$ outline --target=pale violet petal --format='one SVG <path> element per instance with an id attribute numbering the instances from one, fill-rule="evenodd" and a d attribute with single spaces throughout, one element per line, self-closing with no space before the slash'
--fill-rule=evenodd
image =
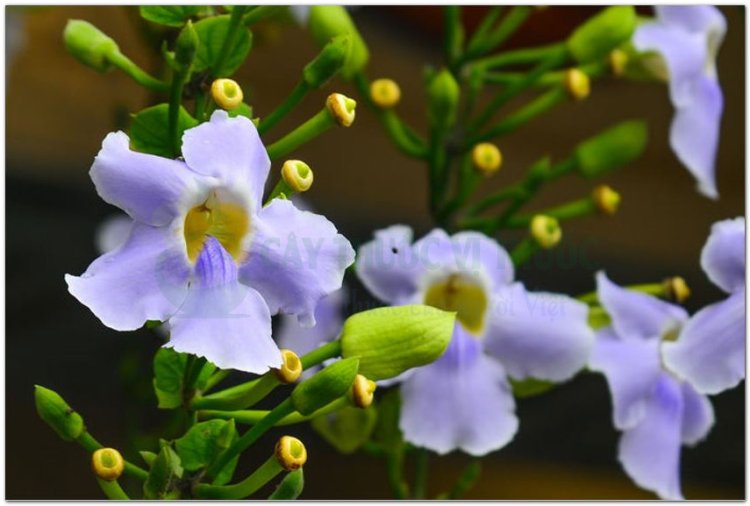
<path id="1" fill-rule="evenodd" d="M 709 5 L 658 5 L 654 7 L 659 20 L 663 24 L 689 32 L 705 33 L 714 30 L 722 34 L 726 29 L 726 21 L 720 10 L 713 6 Z"/>
<path id="2" fill-rule="evenodd" d="M 490 279 L 489 289 L 493 290 L 512 283 L 514 276 L 514 267 L 508 252 L 496 241 L 481 233 L 472 231 L 465 231 L 454 234 L 451 238 L 457 268 L 462 272 L 469 272 Z"/>
<path id="3" fill-rule="evenodd" d="M 116 214 L 108 217 L 98 226 L 95 235 L 95 243 L 97 250 L 100 254 L 106 253 L 114 250 L 123 245 L 127 240 L 135 222 L 127 215 L 123 214 Z"/>
<path id="4" fill-rule="evenodd" d="M 723 220 L 713 224 L 709 237 L 702 250 L 700 262 L 701 266 L 708 277 L 713 283 L 726 292 L 730 293 L 745 287 L 745 217 L 739 217 L 734 219 Z"/>
<path id="5" fill-rule="evenodd" d="M 682 439 L 682 443 L 691 446 L 695 445 L 706 438 L 714 424 L 715 420 L 713 408 L 708 397 L 697 392 L 690 384 L 683 382 L 681 385 L 683 396 Z"/>
<path id="6" fill-rule="evenodd" d="M 289 315 L 282 315 L 279 320 L 279 325 L 275 334 L 277 342 L 281 348 L 289 349 L 301 356 L 317 348 L 322 344 L 337 339 L 343 327 L 344 319 L 343 313 L 346 296 L 346 289 L 342 288 L 324 297 L 317 303 L 314 314 L 316 325 L 312 327 L 302 327 L 297 318 Z"/>

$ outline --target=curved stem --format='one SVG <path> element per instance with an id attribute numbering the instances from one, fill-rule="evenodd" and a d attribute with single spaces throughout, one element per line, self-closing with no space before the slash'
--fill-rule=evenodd
<path id="1" fill-rule="evenodd" d="M 310 90 L 310 88 L 305 81 L 300 81 L 287 97 L 282 104 L 277 107 L 274 111 L 260 121 L 258 128 L 258 131 L 260 135 L 264 134 L 272 127 L 286 116 L 307 94 Z"/>
<path id="2" fill-rule="evenodd" d="M 273 369 L 255 380 L 238 385 L 207 396 L 194 399 L 191 404 L 191 410 L 215 409 L 230 410 L 242 409 L 250 407 L 263 399 L 280 384 Z"/>
<path id="3" fill-rule="evenodd" d="M 553 217 L 559 220 L 565 220 L 589 215 L 597 212 L 596 203 L 589 197 L 577 200 L 552 208 L 540 211 L 533 214 L 542 214 Z M 523 228 L 528 226 L 533 218 L 533 216 L 520 216 L 510 219 L 505 226 L 509 228 Z"/>
<path id="4" fill-rule="evenodd" d="M 107 60 L 139 84 L 152 91 L 160 93 L 166 93 L 169 89 L 169 84 L 150 75 L 123 54 L 118 51 L 107 56 Z"/>
<path id="5" fill-rule="evenodd" d="M 336 124 L 328 109 L 324 107 L 322 110 L 282 138 L 267 147 L 268 154 L 271 160 L 276 160 L 286 155 L 307 142 L 318 136 Z"/>
<path id="6" fill-rule="evenodd" d="M 234 485 L 220 486 L 205 484 L 199 484 L 195 485 L 193 491 L 195 496 L 206 499 L 244 499 L 254 493 L 283 471 L 282 467 L 275 455 L 272 455 L 255 471 L 242 481 Z"/>
<path id="7" fill-rule="evenodd" d="M 203 410 L 198 412 L 198 416 L 202 419 L 212 419 L 216 418 L 226 420 L 233 419 L 238 423 L 250 425 L 254 425 L 258 423 L 270 413 L 270 411 L 264 410 L 244 410 L 232 411 L 210 410 Z M 335 412 L 346 407 L 351 406 L 351 403 L 345 395 L 309 415 L 303 415 L 297 412 L 293 412 L 277 422 L 275 426 L 283 426 L 301 423 L 308 421 L 317 417 Z"/>
<path id="8" fill-rule="evenodd" d="M 130 500 L 130 499 L 120 486 L 116 480 L 112 481 L 107 481 L 97 477 L 96 479 L 101 489 L 104 493 L 108 499 L 115 500 Z"/>
<path id="9" fill-rule="evenodd" d="M 532 7 L 528 6 L 514 6 L 508 14 L 503 19 L 498 27 L 493 31 L 489 33 L 485 32 L 481 37 L 478 37 L 473 46 L 469 48 L 464 56 L 464 60 L 470 60 L 499 46 L 515 33 L 526 20 L 532 12 Z"/>
<path id="10" fill-rule="evenodd" d="M 511 253 L 511 258 L 515 267 L 519 267 L 528 261 L 531 257 L 539 248 L 537 242 L 531 237 L 527 236 L 515 247 Z"/>

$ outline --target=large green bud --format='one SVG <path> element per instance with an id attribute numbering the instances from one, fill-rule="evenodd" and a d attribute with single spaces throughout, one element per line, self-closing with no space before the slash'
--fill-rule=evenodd
<path id="1" fill-rule="evenodd" d="M 187 23 L 178 36 L 175 43 L 175 61 L 181 68 L 185 70 L 189 69 L 195 59 L 200 41 L 197 33 L 192 23 L 189 19 Z"/>
<path id="2" fill-rule="evenodd" d="M 312 88 L 319 88 L 331 79 L 343 68 L 352 47 L 352 37 L 348 34 L 336 36 L 332 39 L 324 46 L 322 50 L 316 58 L 306 65 L 303 71 L 303 78 L 306 84 Z"/>
<path id="3" fill-rule="evenodd" d="M 635 9 L 631 6 L 614 6 L 605 9 L 589 19 L 572 33 L 567 41 L 567 47 L 573 58 L 579 63 L 586 63 L 602 59 L 608 56 L 610 52 L 630 39 L 635 29 L 637 21 Z"/>
<path id="4" fill-rule="evenodd" d="M 342 78 L 350 79 L 367 65 L 369 58 L 369 51 L 356 26 L 344 7 L 331 5 L 311 6 L 308 21 L 308 27 L 317 44 L 322 48 L 326 46 L 332 38 L 342 35 L 347 35 L 351 38 L 349 51 L 345 62 L 341 70 Z"/>
<path id="5" fill-rule="evenodd" d="M 646 147 L 648 136 L 645 122 L 638 120 L 630 120 L 618 124 L 579 144 L 575 152 L 579 172 L 586 177 L 592 178 L 600 176 L 630 163 L 640 157 Z"/>
<path id="6" fill-rule="evenodd" d="M 65 441 L 72 441 L 77 439 L 84 431 L 84 423 L 82 417 L 70 407 L 60 395 L 49 389 L 37 385 L 35 388 L 35 402 L 37 411 L 40 417 Z"/>
<path id="7" fill-rule="evenodd" d="M 460 95 L 460 89 L 454 77 L 447 69 L 444 69 L 430 77 L 427 85 L 428 109 L 430 124 L 435 127 L 443 129 L 447 128 L 455 123 Z"/>
<path id="8" fill-rule="evenodd" d="M 106 72 L 111 66 L 109 56 L 120 51 L 116 42 L 90 23 L 82 20 L 69 20 L 64 30 L 63 35 L 65 46 L 68 52 L 83 64 L 100 72 Z"/>

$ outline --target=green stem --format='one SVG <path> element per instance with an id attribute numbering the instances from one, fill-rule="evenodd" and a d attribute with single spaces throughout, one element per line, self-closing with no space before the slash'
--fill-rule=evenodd
<path id="1" fill-rule="evenodd" d="M 515 247 L 511 253 L 511 258 L 515 267 L 519 267 L 528 261 L 531 257 L 538 249 L 538 243 L 532 238 L 527 236 Z"/>
<path id="2" fill-rule="evenodd" d="M 227 420 L 234 419 L 237 423 L 249 425 L 254 425 L 258 423 L 270 413 L 270 411 L 264 410 L 241 410 L 233 411 L 211 410 L 204 410 L 197 413 L 201 419 L 214 419 L 214 418 Z M 302 423 L 311 420 L 320 416 L 332 413 L 351 405 L 349 398 L 345 396 L 336 400 L 308 415 L 303 415 L 297 412 L 292 413 L 277 422 L 274 426 L 284 426 Z"/>
<path id="3" fill-rule="evenodd" d="M 335 340 L 319 347 L 312 351 L 300 357 L 303 369 L 306 370 L 320 364 L 326 360 L 337 357 L 341 354 L 341 340 Z"/>
<path id="4" fill-rule="evenodd" d="M 117 51 L 107 56 L 107 60 L 139 84 L 152 91 L 160 93 L 166 93 L 169 89 L 169 84 L 154 77 L 149 74 L 120 52 Z"/>
<path id="5" fill-rule="evenodd" d="M 451 68 L 459 61 L 462 49 L 463 41 L 463 29 L 461 19 L 461 8 L 456 5 L 448 5 L 443 7 L 444 17 L 444 30 L 445 34 L 444 41 L 444 50 L 445 58 Z"/>
<path id="6" fill-rule="evenodd" d="M 276 160 L 286 155 L 307 142 L 320 135 L 327 130 L 337 124 L 328 109 L 324 107 L 323 109 L 284 137 L 267 147 L 268 155 L 272 161 Z"/>
<path id="7" fill-rule="evenodd" d="M 225 486 L 218 486 L 206 484 L 198 484 L 194 486 L 193 491 L 196 497 L 204 499 L 243 499 L 253 494 L 283 471 L 283 469 L 276 456 L 272 455 L 257 469 L 246 478 L 240 482 L 236 484 Z"/>
<path id="8" fill-rule="evenodd" d="M 219 384 L 231 374 L 231 370 L 219 370 L 213 374 L 207 381 L 205 386 L 203 390 L 204 393 L 209 391 Z"/>
<path id="9" fill-rule="evenodd" d="M 637 284 L 624 286 L 627 290 L 639 292 L 661 298 L 667 298 L 669 295 L 665 283 L 647 283 L 645 284 Z M 575 297 L 580 301 L 590 305 L 594 305 L 599 304 L 599 300 L 597 291 L 593 291 Z"/>
<path id="10" fill-rule="evenodd" d="M 421 499 L 425 498 L 428 473 L 429 455 L 428 451 L 423 448 L 418 448 L 416 452 L 415 460 L 415 479 L 413 489 L 413 499 Z"/>
<path id="11" fill-rule="evenodd" d="M 511 85 L 516 83 L 523 79 L 526 73 L 520 72 L 488 72 L 483 75 L 483 81 L 489 84 Z M 534 84 L 536 86 L 548 86 L 559 85 L 564 82 L 565 75 L 565 71 L 554 71 L 543 74 Z M 590 78 L 597 78 L 603 76 L 607 72 L 608 68 L 607 64 L 603 62 L 597 62 L 577 67 L 583 72 L 587 74 Z"/>
<path id="12" fill-rule="evenodd" d="M 553 217 L 559 220 L 565 220 L 585 216 L 596 213 L 597 209 L 593 200 L 589 197 L 587 197 L 552 208 L 540 211 L 534 214 L 542 214 Z M 511 228 L 524 228 L 528 226 L 533 218 L 533 216 L 519 216 L 508 220 L 506 227 Z"/>
<path id="13" fill-rule="evenodd" d="M 430 139 L 429 158 L 429 176 L 430 198 L 430 207 L 433 217 L 439 218 L 443 198 L 448 180 L 447 173 L 447 160 L 445 150 L 445 139 L 446 133 L 443 129 L 434 128 Z"/>
<path id="14" fill-rule="evenodd" d="M 524 65 L 537 63 L 546 59 L 552 55 L 558 53 L 560 49 L 565 47 L 564 43 L 556 43 L 551 45 L 536 47 L 519 49 L 505 52 L 474 61 L 474 66 L 479 66 L 485 69 L 489 69 L 515 65 Z"/>
<path id="15" fill-rule="evenodd" d="M 103 445 L 96 440 L 88 431 L 84 431 L 76 440 L 84 449 L 91 453 L 103 447 Z M 124 472 L 129 475 L 138 479 L 143 480 L 147 479 L 149 472 L 142 468 L 125 460 L 124 463 Z"/>
<path id="16" fill-rule="evenodd" d="M 402 478 L 403 470 L 404 445 L 400 444 L 396 449 L 388 453 L 386 457 L 386 470 L 390 486 L 396 499 L 407 499 L 409 494 L 407 485 Z"/>
<path id="17" fill-rule="evenodd" d="M 453 488 L 449 493 L 447 497 L 452 500 L 460 499 L 468 490 L 472 488 L 478 479 L 481 473 L 481 460 L 475 459 L 470 462 L 461 474 Z"/>
<path id="18" fill-rule="evenodd" d="M 477 215 L 489 208 L 506 201 L 517 196 L 519 192 L 519 184 L 506 187 L 489 196 L 470 207 L 467 211 L 467 216 L 472 217 Z"/>
<path id="19" fill-rule="evenodd" d="M 496 6 L 491 8 L 490 7 L 488 14 L 484 16 L 480 24 L 472 35 L 467 45 L 467 48 L 463 58 L 467 60 L 480 52 L 480 47 L 490 31 L 494 23 L 503 11 L 503 6 Z"/>
<path id="20" fill-rule="evenodd" d="M 260 21 L 267 19 L 283 11 L 285 7 L 277 6 L 255 6 L 243 16 L 243 23 L 247 26 L 249 26 Z"/>
<path id="21" fill-rule="evenodd" d="M 111 481 L 107 481 L 100 478 L 96 477 L 97 482 L 107 498 L 113 500 L 130 500 L 130 499 L 120 486 L 116 480 Z"/>
<path id="22" fill-rule="evenodd" d="M 493 32 L 486 34 L 480 39 L 475 42 L 475 47 L 468 50 L 464 56 L 464 60 L 470 60 L 487 52 L 501 45 L 520 28 L 532 12 L 532 7 L 528 6 L 514 6 L 512 10 L 505 16 L 499 26 Z"/>
<path id="23" fill-rule="evenodd" d="M 285 117 L 294 107 L 296 107 L 309 92 L 311 90 L 308 84 L 304 81 L 300 81 L 284 101 L 283 103 L 267 116 L 261 120 L 258 127 L 258 131 L 260 135 L 264 134 L 272 127 Z"/>
<path id="24" fill-rule="evenodd" d="M 230 19 L 225 38 L 222 44 L 219 55 L 212 69 L 212 74 L 216 77 L 223 77 L 223 67 L 230 54 L 230 50 L 234 43 L 236 34 L 238 29 L 241 25 L 246 8 L 243 6 L 234 6 L 230 16 Z"/>
<path id="25" fill-rule="evenodd" d="M 191 404 L 191 409 L 196 410 L 213 409 L 230 410 L 243 409 L 252 406 L 263 399 L 280 384 L 275 372 L 271 370 L 255 380 L 238 385 L 215 393 L 210 395 L 194 399 Z"/>

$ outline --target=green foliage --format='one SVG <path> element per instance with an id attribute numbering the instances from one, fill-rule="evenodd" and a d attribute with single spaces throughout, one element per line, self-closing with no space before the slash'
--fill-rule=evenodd
<path id="1" fill-rule="evenodd" d="M 568 49 L 574 59 L 579 63 L 588 63 L 604 58 L 613 50 L 630 39 L 635 29 L 637 21 L 635 10 L 632 6 L 614 6 L 605 9 L 585 22 L 572 33 L 567 42 Z"/>
<path id="2" fill-rule="evenodd" d="M 229 46 L 227 55 L 220 69 L 215 68 L 221 57 L 221 53 L 230 25 L 230 15 L 222 15 L 204 19 L 195 23 L 194 27 L 200 41 L 193 68 L 197 72 L 210 69 L 215 77 L 228 76 L 235 72 L 245 60 L 252 47 L 252 32 L 243 26 L 238 27 L 233 43 Z"/>
<path id="3" fill-rule="evenodd" d="M 140 15 L 145 19 L 154 23 L 172 27 L 181 27 L 191 18 L 201 15 L 207 11 L 208 7 L 193 5 L 188 6 L 156 5 L 140 6 Z"/>
<path id="4" fill-rule="evenodd" d="M 519 380 L 509 379 L 512 387 L 513 395 L 518 398 L 532 397 L 546 392 L 556 385 L 555 383 L 548 381 L 540 380 L 532 378 L 530 378 L 523 380 Z"/>
<path id="5" fill-rule="evenodd" d="M 577 159 L 578 169 L 583 175 L 590 178 L 597 177 L 617 169 L 632 162 L 641 156 L 647 144 L 648 136 L 646 123 L 639 120 L 630 120 L 618 124 L 581 143 L 576 149 L 575 155 Z"/>
<path id="6" fill-rule="evenodd" d="M 399 390 L 394 388 L 386 392 L 377 405 L 377 421 L 372 434 L 372 439 L 381 448 L 387 452 L 395 452 L 403 443 L 403 438 L 399 427 L 400 411 L 400 394 Z"/>
<path id="7" fill-rule="evenodd" d="M 287 474 L 272 494 L 267 498 L 270 500 L 296 500 L 302 492 L 304 487 L 304 480 L 303 467 Z"/>
<path id="8" fill-rule="evenodd" d="M 63 35 L 65 46 L 68 52 L 83 64 L 100 72 L 105 72 L 112 66 L 108 59 L 109 55 L 120 51 L 116 42 L 92 24 L 82 20 L 68 20 Z"/>
<path id="9" fill-rule="evenodd" d="M 304 415 L 309 415 L 333 401 L 346 394 L 352 385 L 358 371 L 359 363 L 358 358 L 345 358 L 327 366 L 311 377 L 297 385 L 293 391 L 290 398 L 295 410 Z"/>
<path id="10" fill-rule="evenodd" d="M 131 147 L 137 151 L 154 155 L 171 158 L 172 154 L 171 142 L 169 136 L 168 104 L 163 103 L 142 110 L 133 117 L 130 132 Z M 180 138 L 184 131 L 198 125 L 198 121 L 191 116 L 184 108 L 180 107 L 178 119 L 178 130 Z"/>
<path id="11" fill-rule="evenodd" d="M 166 442 L 162 442 L 162 449 L 154 460 L 147 478 L 143 485 L 144 495 L 145 499 L 178 499 L 181 493 L 177 487 L 179 479 L 183 476 L 183 469 L 179 456 Z"/>
<path id="12" fill-rule="evenodd" d="M 189 20 L 177 38 L 175 45 L 174 60 L 181 70 L 185 71 L 189 70 L 194 60 L 200 45 L 200 41 L 192 22 Z"/>
<path id="13" fill-rule="evenodd" d="M 322 437 L 341 453 L 348 454 L 354 452 L 369 440 L 377 420 L 377 413 L 373 405 L 365 409 L 349 406 L 330 414 L 321 416 L 313 419 L 311 425 Z"/>
<path id="14" fill-rule="evenodd" d="M 369 58 L 369 50 L 344 6 L 326 5 L 324 6 L 311 6 L 309 14 L 308 27 L 316 43 L 322 48 L 334 37 L 347 34 L 351 39 L 351 46 L 345 63 L 341 71 L 342 77 L 350 79 L 367 65 Z"/>
<path id="15" fill-rule="evenodd" d="M 70 407 L 60 395 L 49 389 L 36 385 L 35 388 L 35 402 L 38 415 L 65 441 L 72 441 L 78 438 L 84 432 L 84 423 L 82 417 Z"/>
<path id="16" fill-rule="evenodd" d="M 156 453 L 149 451 L 144 450 L 139 452 L 140 455 L 149 468 L 153 466 L 153 464 L 156 459 L 158 455 Z"/>
<path id="17" fill-rule="evenodd" d="M 154 358 L 154 378 L 153 383 L 158 402 L 158 407 L 164 409 L 174 409 L 182 406 L 184 393 L 183 385 L 188 358 L 187 354 L 177 352 L 170 348 L 160 348 Z M 195 387 L 201 389 L 216 368 L 208 362 L 203 368 L 196 382 Z"/>
<path id="18" fill-rule="evenodd" d="M 208 466 L 233 443 L 238 439 L 234 420 L 223 420 L 215 419 L 193 425 L 185 435 L 175 441 L 175 447 L 181 459 L 183 468 L 190 471 L 196 471 Z M 216 485 L 221 485 L 230 481 L 237 463 L 239 455 L 224 467 L 214 483 Z"/>

